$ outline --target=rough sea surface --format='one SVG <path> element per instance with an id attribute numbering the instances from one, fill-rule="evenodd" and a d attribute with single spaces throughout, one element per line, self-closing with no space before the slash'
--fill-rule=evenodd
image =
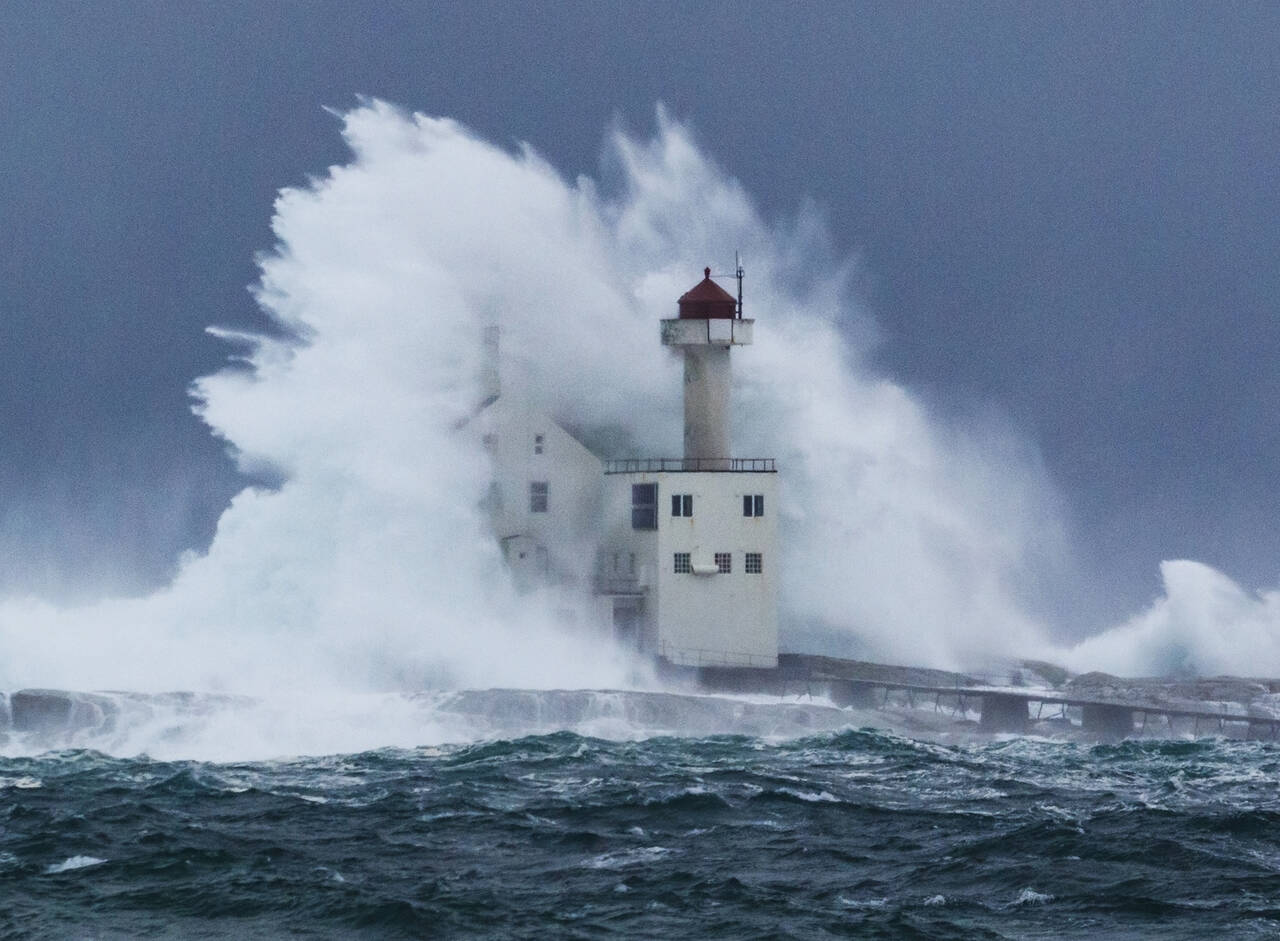
<path id="1" fill-rule="evenodd" d="M 110 757 L 88 749 L 0 760 L 0 933 L 9 938 L 257 937 L 746 938 L 1273 938 L 1280 930 L 1280 747 L 1264 742 L 1153 740 L 1098 746 L 1020 738 L 953 745 L 917 741 L 884 732 L 844 730 L 779 741 L 740 736 L 657 737 L 615 742 L 563 731 L 489 742 L 246 763 L 211 763 Z"/>

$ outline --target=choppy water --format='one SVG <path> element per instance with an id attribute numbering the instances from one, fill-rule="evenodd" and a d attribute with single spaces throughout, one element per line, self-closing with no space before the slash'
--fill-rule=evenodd
<path id="1" fill-rule="evenodd" d="M 1148 741 L 1096 746 L 1025 739 L 943 746 L 865 730 L 829 732 L 779 742 L 741 736 L 661 737 L 618 742 L 561 732 L 476 744 L 385 750 L 298 760 L 214 763 L 109 757 L 86 749 L 0 760 L 0 925 L 5 937 L 495 937 L 870 938 L 1271 937 L 1280 932 L 1280 748 L 1271 743 Z"/>

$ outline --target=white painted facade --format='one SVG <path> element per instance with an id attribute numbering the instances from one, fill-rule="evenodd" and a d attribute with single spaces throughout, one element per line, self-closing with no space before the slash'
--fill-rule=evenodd
<path id="1" fill-rule="evenodd" d="M 729 409 L 731 398 L 731 346 L 751 344 L 754 321 L 730 319 L 686 319 L 674 318 L 661 321 L 662 345 L 678 349 L 684 357 L 684 457 L 717 460 L 731 457 Z"/>
<path id="2" fill-rule="evenodd" d="M 679 666 L 775 667 L 777 663 L 778 641 L 777 598 L 777 474 L 769 471 L 685 471 L 627 472 L 618 470 L 605 476 L 605 517 L 609 525 L 603 545 L 601 585 L 614 588 L 613 607 L 615 631 L 624 639 Z M 656 514 L 653 520 L 637 519 L 634 487 L 656 487 Z M 632 572 L 638 598 L 625 592 Z M 634 629 L 628 624 L 639 600 L 640 608 Z M 751 500 L 751 516 L 744 513 L 744 497 Z M 627 462 L 614 462 L 612 468 L 625 467 Z M 754 556 L 755 564 L 748 567 L 748 555 Z M 687 555 L 687 567 L 677 557 Z M 761 460 L 756 466 L 772 467 Z"/>
<path id="3" fill-rule="evenodd" d="M 492 459 L 493 477 L 484 503 L 490 522 L 518 586 L 524 589 L 543 584 L 590 589 L 599 532 L 603 478 L 601 461 L 544 412 L 508 396 L 500 396 L 474 418 L 471 423 Z"/>

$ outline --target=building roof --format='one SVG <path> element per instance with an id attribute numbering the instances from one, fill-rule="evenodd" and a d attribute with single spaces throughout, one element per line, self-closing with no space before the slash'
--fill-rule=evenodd
<path id="1" fill-rule="evenodd" d="M 704 268 L 705 279 L 682 295 L 678 301 L 678 317 L 682 319 L 735 319 L 737 310 L 737 303 L 735 298 L 712 280 L 710 276 L 710 268 Z"/>

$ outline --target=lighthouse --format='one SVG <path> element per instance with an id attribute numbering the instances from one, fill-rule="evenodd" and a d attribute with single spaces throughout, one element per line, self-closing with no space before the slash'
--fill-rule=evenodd
<path id="1" fill-rule="evenodd" d="M 683 668 L 773 668 L 777 666 L 778 632 L 777 470 L 773 458 L 734 456 L 730 438 L 732 376 L 730 358 L 733 347 L 751 344 L 754 321 L 741 317 L 741 303 L 715 282 L 708 267 L 702 280 L 678 298 L 676 316 L 660 320 L 660 343 L 683 358 L 684 443 L 682 457 L 640 457 L 604 461 L 604 529 L 597 569 L 597 595 L 602 601 L 601 619 L 612 623 L 615 639 L 671 666 Z"/>
<path id="2" fill-rule="evenodd" d="M 754 321 L 742 317 L 740 266 L 737 300 L 714 281 L 705 267 L 702 280 L 676 299 L 676 317 L 659 318 L 659 343 L 683 359 L 683 454 L 602 459 L 520 389 L 501 389 L 497 326 L 485 330 L 481 341 L 488 367 L 481 376 L 482 397 L 474 415 L 461 424 L 489 456 L 492 475 L 483 505 L 517 590 L 542 592 L 569 621 L 581 611 L 621 644 L 678 671 L 775 669 L 778 663 L 778 595 L 781 554 L 778 543 L 778 472 L 773 458 L 735 456 L 730 438 L 733 347 L 751 345 Z"/>
<path id="3" fill-rule="evenodd" d="M 679 352 L 683 355 L 684 459 L 688 470 L 729 470 L 731 465 L 730 421 L 731 375 L 731 347 L 751 344 L 754 321 L 741 319 L 740 302 L 712 280 L 710 268 L 705 268 L 703 280 L 680 297 L 677 303 L 678 317 L 661 321 L 662 344 Z"/>

